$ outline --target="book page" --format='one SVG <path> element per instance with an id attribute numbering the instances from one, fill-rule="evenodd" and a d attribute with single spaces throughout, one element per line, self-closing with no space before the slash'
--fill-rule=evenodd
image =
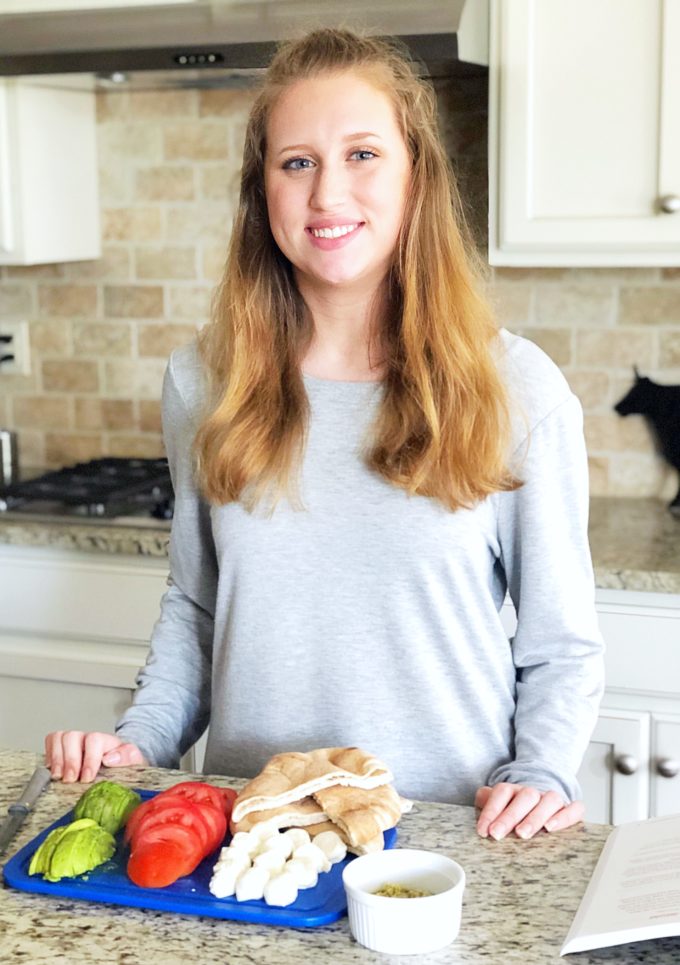
<path id="1" fill-rule="evenodd" d="M 609 836 L 561 951 L 562 955 L 573 952 L 680 934 L 680 814 L 620 825 Z"/>

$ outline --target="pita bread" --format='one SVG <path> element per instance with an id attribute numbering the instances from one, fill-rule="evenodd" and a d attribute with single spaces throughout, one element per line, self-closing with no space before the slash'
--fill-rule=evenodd
<path id="1" fill-rule="evenodd" d="M 396 790 L 390 784 L 371 789 L 343 786 L 328 787 L 313 793 L 314 798 L 333 823 L 344 831 L 350 844 L 354 846 L 364 845 L 389 828 L 394 827 L 398 822 L 402 813 L 402 800 Z"/>
<path id="2" fill-rule="evenodd" d="M 292 827 L 308 827 L 322 822 L 328 824 L 328 817 L 316 801 L 311 797 L 306 797 L 299 801 L 269 809 L 249 812 L 238 822 L 230 821 L 230 828 L 232 833 L 251 830 L 255 825 L 265 822 L 274 830 Z"/>
<path id="3" fill-rule="evenodd" d="M 336 785 L 371 789 L 391 782 L 394 778 L 385 764 L 359 747 L 343 748 L 323 748 L 305 752 L 287 752 L 272 757 L 260 773 L 244 787 L 236 799 L 232 813 L 232 821 L 238 825 L 248 813 L 276 808 L 298 801 L 323 789 Z"/>
<path id="4" fill-rule="evenodd" d="M 338 834 L 347 847 L 348 852 L 358 855 L 370 853 L 384 849 L 384 838 L 381 832 L 376 837 L 361 845 L 354 845 L 349 841 L 345 832 L 331 821 L 326 821 L 305 828 L 312 839 L 318 834 L 324 831 L 333 831 Z"/>

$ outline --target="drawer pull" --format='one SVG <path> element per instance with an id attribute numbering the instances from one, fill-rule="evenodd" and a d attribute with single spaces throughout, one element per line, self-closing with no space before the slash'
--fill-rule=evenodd
<path id="1" fill-rule="evenodd" d="M 620 774 L 627 775 L 632 775 L 638 770 L 638 763 L 634 756 L 627 754 L 621 754 L 615 758 L 615 765 L 616 769 Z"/>
<path id="2" fill-rule="evenodd" d="M 657 761 L 657 770 L 658 774 L 666 778 L 674 778 L 680 771 L 680 763 L 674 759 L 664 758 Z"/>

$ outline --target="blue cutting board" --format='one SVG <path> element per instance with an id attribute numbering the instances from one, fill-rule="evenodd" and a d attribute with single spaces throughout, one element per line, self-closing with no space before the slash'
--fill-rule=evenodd
<path id="1" fill-rule="evenodd" d="M 41 875 L 29 875 L 28 870 L 33 853 L 52 829 L 75 819 L 70 811 L 38 835 L 7 862 L 3 871 L 5 883 L 20 890 L 54 896 L 209 917 L 305 928 L 326 925 L 342 917 L 347 909 L 342 877 L 343 869 L 353 855 L 333 865 L 330 871 L 320 875 L 318 884 L 313 888 L 301 890 L 296 901 L 288 907 L 269 906 L 262 900 L 240 902 L 234 897 L 218 899 L 211 894 L 208 887 L 220 848 L 205 858 L 193 873 L 164 888 L 140 888 L 129 879 L 126 872 L 128 852 L 122 845 L 122 831 L 118 836 L 116 853 L 110 860 L 82 876 L 48 883 Z M 395 828 L 384 832 L 385 849 L 395 847 L 397 836 Z M 158 792 L 138 790 L 145 800 Z"/>

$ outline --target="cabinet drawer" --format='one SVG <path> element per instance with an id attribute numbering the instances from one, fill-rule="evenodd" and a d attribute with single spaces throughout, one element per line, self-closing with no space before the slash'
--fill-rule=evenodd
<path id="1" fill-rule="evenodd" d="M 675 595 L 654 594 L 654 605 L 635 603 L 636 594 L 624 592 L 624 596 L 632 598 L 630 602 L 610 597 L 608 601 L 598 601 L 598 618 L 606 646 L 606 690 L 621 689 L 664 694 L 680 694 L 680 605 Z"/>
<path id="2" fill-rule="evenodd" d="M 93 639 L 110 639 L 148 642 L 153 626 L 158 617 L 160 599 L 166 588 L 168 565 L 164 560 L 154 561 L 122 556 L 110 557 L 91 554 L 5 547 L 0 552 L 0 585 L 3 591 L 2 625 L 5 631 Z"/>

